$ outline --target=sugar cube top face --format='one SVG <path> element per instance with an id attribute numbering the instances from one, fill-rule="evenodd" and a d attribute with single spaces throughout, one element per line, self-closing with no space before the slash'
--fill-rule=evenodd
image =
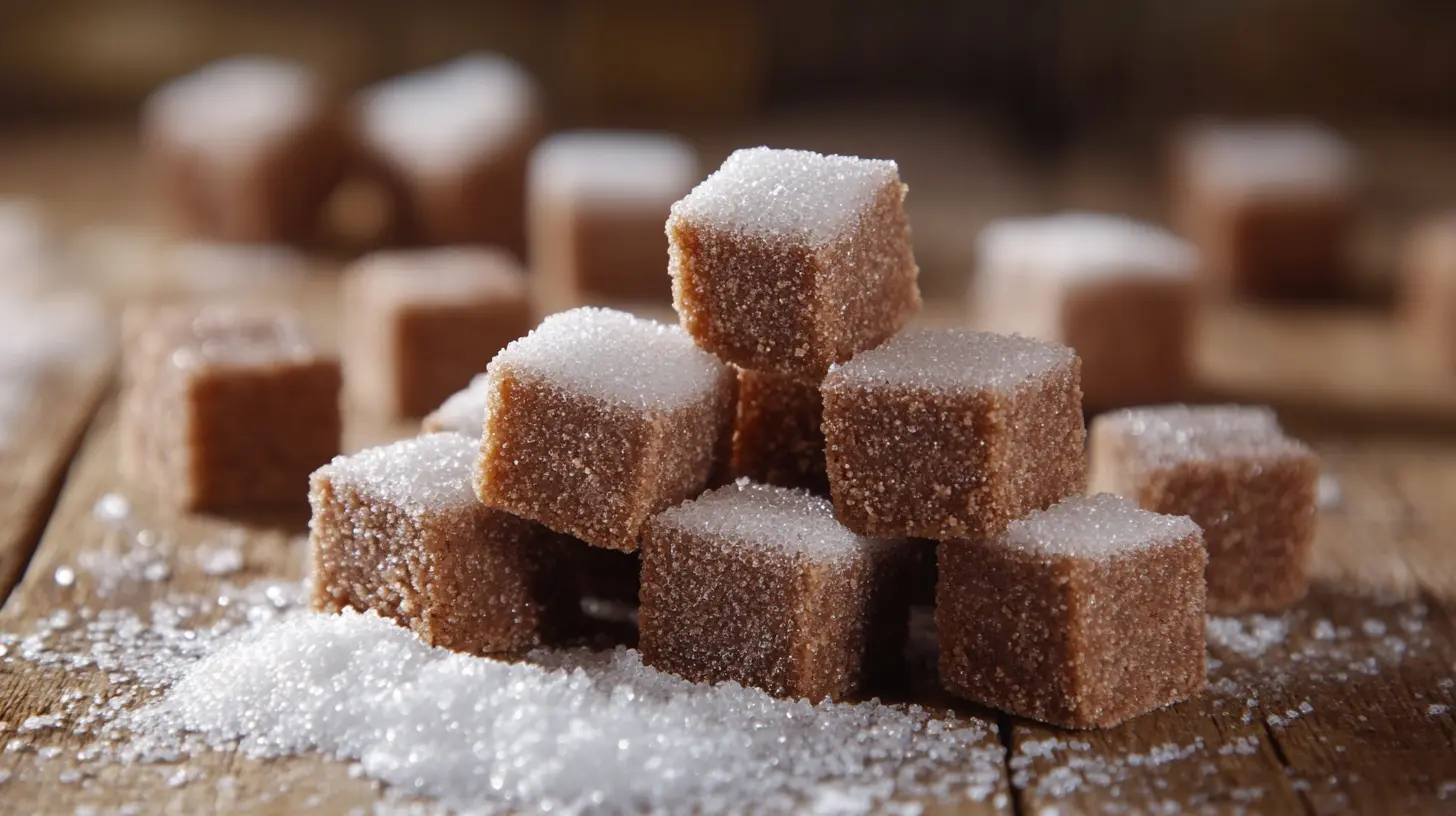
<path id="1" fill-rule="evenodd" d="M 315 362 L 325 357 L 312 342 L 299 315 L 290 311 L 265 311 L 247 308 L 208 307 L 197 311 L 180 310 L 155 313 L 154 318 L 163 332 L 160 336 L 172 344 L 171 363 L 178 368 L 187 371 L 216 368 L 263 366 L 271 364 Z"/>
<path id="2" fill-rule="evenodd" d="M 466 388 L 452 395 L 424 420 L 423 429 L 428 432 L 454 431 L 477 439 L 483 432 L 489 391 L 489 378 L 484 373 L 474 377 Z"/>
<path id="3" fill-rule="evenodd" d="M 899 182 L 898 166 L 892 161 L 819 154 L 810 151 L 757 148 L 735 150 L 722 166 L 671 208 L 673 217 L 701 222 L 719 230 L 739 232 L 769 239 L 795 239 L 814 245 L 828 243 L 853 226 L 883 188 Z"/>
<path id="4" fill-rule="evenodd" d="M 425 175 L 458 173 L 462 164 L 518 137 L 537 116 L 536 87 L 530 76 L 515 62 L 493 54 L 473 54 L 424 70 L 386 81 L 364 92 L 360 107 L 360 125 L 365 139 L 395 162 Z"/>
<path id="5" fill-rule="evenodd" d="M 415 516 L 441 511 L 471 507 L 477 503 L 472 481 L 475 462 L 478 452 L 478 441 L 462 434 L 446 432 L 428 434 L 336 458 L 317 472 L 316 478 L 324 478 L 337 487 L 349 487 L 360 493 L 391 504 Z"/>
<path id="6" fill-rule="evenodd" d="M 519 379 L 533 379 L 608 403 L 621 405 L 637 410 L 668 409 L 694 404 L 716 388 L 725 368 L 715 357 L 696 347 L 681 327 L 638 318 L 618 310 L 584 307 L 551 315 L 527 336 L 511 343 L 491 362 L 491 371 L 508 369 Z"/>
<path id="7" fill-rule="evenodd" d="M 877 348 L 858 354 L 850 362 L 834 367 L 825 387 L 907 388 L 938 392 L 972 389 L 1005 390 L 1065 367 L 1075 358 L 1075 353 L 1067 347 L 1018 335 L 1007 335 L 958 329 L 904 331 Z"/>
<path id="8" fill-rule="evenodd" d="M 553 135 L 538 145 L 531 157 L 529 176 L 533 193 L 603 202 L 642 202 L 646 204 L 675 200 L 691 189 L 698 176 L 698 161 L 694 149 L 680 137 L 660 133 L 621 131 L 580 131 Z"/>
<path id="9" fill-rule="evenodd" d="M 1139 460 L 1149 467 L 1170 466 L 1180 462 L 1269 457 L 1307 452 L 1307 447 L 1284 433 L 1273 410 L 1262 406 L 1222 405 L 1196 406 L 1176 404 L 1120 410 L 1099 416 L 1097 424 L 1135 448 Z"/>
<path id="10" fill-rule="evenodd" d="M 319 88 L 312 74 L 298 64 L 270 57 L 252 56 L 218 61 L 161 86 L 147 101 L 147 111 L 169 138 L 189 147 L 222 155 L 230 154 L 247 145 L 264 145 L 295 131 L 316 114 L 321 100 Z"/>
<path id="11" fill-rule="evenodd" d="M 1200 534 L 1200 529 L 1189 517 L 1165 515 L 1144 510 L 1131 500 L 1107 492 L 1088 497 L 1070 497 L 1047 509 L 1032 512 L 1029 516 L 1011 523 L 1001 539 L 1003 545 L 1036 556 L 1053 558 L 1068 557 L 1095 561 L 1134 553 L 1150 548 L 1174 544 Z"/>
<path id="12" fill-rule="evenodd" d="M 1196 270 L 1197 254 L 1190 244 L 1162 228 L 1125 217 L 1093 213 L 1071 212 L 1048 216 L 997 219 L 988 224 L 981 232 L 978 242 L 978 277 L 1041 275 L 1074 280 L 1087 277 L 1120 276 L 1148 276 L 1191 278 Z"/>
<path id="13" fill-rule="evenodd" d="M 871 549 L 887 546 L 888 542 L 856 535 L 834 519 L 831 502 L 806 491 L 767 485 L 740 478 L 735 482 L 665 511 L 657 516 L 653 523 L 661 527 L 721 539 L 732 548 L 761 548 L 788 555 L 800 555 L 814 562 L 837 561 Z"/>
<path id="14" fill-rule="evenodd" d="M 1351 147 L 1331 130 L 1317 124 L 1300 122 L 1267 122 L 1237 125 L 1228 123 L 1207 125 L 1197 130 L 1188 140 L 1188 169 L 1197 183 L 1233 194 L 1264 193 L 1303 193 L 1307 194 L 1342 193 L 1355 181 L 1355 162 Z"/>
<path id="15" fill-rule="evenodd" d="M 438 247 L 417 250 L 378 252 L 361 261 L 352 271 L 366 281 L 365 286 L 394 303 L 449 306 L 455 304 L 462 296 L 498 298 L 505 301 L 525 300 L 529 293 L 529 283 L 523 270 L 513 256 L 503 250 L 484 247 Z"/>

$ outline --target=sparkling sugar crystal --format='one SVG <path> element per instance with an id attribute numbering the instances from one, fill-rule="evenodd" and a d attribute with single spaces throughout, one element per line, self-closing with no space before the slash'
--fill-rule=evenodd
<path id="1" fill-rule="evenodd" d="M 733 684 L 698 686 L 643 667 L 633 651 L 538 653 L 534 662 L 505 663 L 427 648 L 407 632 L 375 617 L 348 612 L 338 616 L 297 616 L 236 639 L 192 667 L 163 700 L 141 712 L 132 724 L 154 739 L 192 731 L 219 748 L 237 744 L 248 755 L 273 758 L 311 750 L 357 760 L 363 772 L 407 792 L 438 797 L 444 806 L 475 813 L 547 810 L 566 812 L 786 812 L 833 794 L 838 813 L 870 813 L 891 797 L 988 796 L 1000 770 L 1001 750 L 979 726 L 926 727 L 936 721 L 918 708 L 784 702 Z"/>

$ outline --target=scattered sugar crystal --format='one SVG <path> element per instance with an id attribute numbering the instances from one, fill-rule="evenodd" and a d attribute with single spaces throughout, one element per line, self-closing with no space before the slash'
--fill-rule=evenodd
<path id="1" fill-rule="evenodd" d="M 516 138 L 535 114 L 535 83 L 516 62 L 493 54 L 478 53 L 465 56 L 435 67 L 392 79 L 366 91 L 361 104 L 361 127 L 367 141 L 393 160 L 425 175 L 457 173 L 464 163 L 496 148 L 501 142 Z"/>
<path id="2" fill-rule="evenodd" d="M 129 499 L 121 493 L 106 493 L 94 503 L 92 510 L 93 518 L 102 523 L 111 526 L 117 526 L 125 524 L 130 518 L 131 506 Z"/>
<path id="3" fill-rule="evenodd" d="M 1440 716 L 1446 714 L 1450 711 L 1450 707 L 1446 704 L 1432 703 L 1427 706 L 1426 710 L 1427 716 Z"/>
<path id="4" fill-rule="evenodd" d="M 74 584 L 76 576 L 75 571 L 72 567 L 65 565 L 61 565 L 56 568 L 53 574 L 54 583 L 58 586 L 65 587 L 69 587 Z"/>
<path id="5" fill-rule="evenodd" d="M 1004 538 L 1007 544 L 1040 556 L 1070 556 L 1093 559 L 1104 559 L 1148 548 L 1173 545 L 1199 532 L 1199 528 L 1186 516 L 1168 516 L 1142 510 L 1126 498 L 1104 493 L 1083 499 L 1063 501 L 1046 510 L 1035 511 L 1025 518 L 1011 523 Z"/>
<path id="6" fill-rule="evenodd" d="M 215 542 L 206 542 L 197 549 L 196 557 L 199 565 L 205 574 L 212 576 L 223 576 L 230 575 L 242 569 L 245 562 L 242 544 L 238 539 Z"/>
<path id="7" fill-rule="evenodd" d="M 1336 629 L 1332 623 L 1326 619 L 1319 619 L 1314 625 L 1312 632 L 1314 638 L 1318 640 L 1334 640 L 1337 634 Z"/>
<path id="8" fill-rule="evenodd" d="M 1361 628 L 1364 633 L 1372 637 L 1380 637 L 1385 635 L 1387 631 L 1387 627 L 1385 623 L 1377 619 L 1370 618 L 1362 621 Z"/>
<path id="9" fill-rule="evenodd" d="M 1255 614 L 1242 618 L 1208 616 L 1205 627 L 1207 639 L 1211 642 L 1247 658 L 1258 658 L 1274 647 L 1284 643 L 1289 631 L 1288 619 Z"/>
<path id="10" fill-rule="evenodd" d="M 839 812 L 868 812 L 884 806 L 886 798 L 939 797 L 972 790 L 989 795 L 1001 770 L 1001 751 L 983 728 L 956 726 L 933 734 L 924 726 L 932 719 L 917 708 L 783 702 L 733 684 L 699 687 L 643 667 L 632 652 L 538 654 L 538 663 L 505 663 L 429 649 L 403 630 L 375 617 L 346 613 L 337 617 L 299 616 L 236 639 L 198 662 L 165 697 L 130 721 L 148 739 L 164 741 L 196 731 L 206 742 L 262 758 L 314 750 L 358 761 L 361 771 L 407 792 L 438 797 L 442 805 L 475 813 L 514 811 L 551 802 L 554 810 L 738 812 L 744 808 L 777 812 L 801 808 L 832 791 Z"/>

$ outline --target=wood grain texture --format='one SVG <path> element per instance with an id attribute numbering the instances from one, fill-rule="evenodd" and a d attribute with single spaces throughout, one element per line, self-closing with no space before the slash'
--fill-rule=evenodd
<path id="1" fill-rule="evenodd" d="M 109 353 L 99 349 L 94 355 L 71 364 L 54 367 L 22 380 L 18 392 L 26 397 L 25 404 L 13 422 L 7 422 L 6 440 L 0 444 L 0 519 L 5 519 L 0 528 L 0 599 L 7 595 L 23 573 L 52 509 L 60 484 L 88 423 L 108 383 L 111 369 Z M 2 382 L 0 388 L 16 387 Z"/>

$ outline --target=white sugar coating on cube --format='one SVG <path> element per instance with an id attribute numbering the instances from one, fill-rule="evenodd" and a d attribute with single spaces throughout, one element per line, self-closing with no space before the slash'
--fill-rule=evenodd
<path id="1" fill-rule="evenodd" d="M 996 219 L 983 228 L 978 240 L 978 279 L 1000 275 L 1010 276 L 1037 275 L 1069 279 L 1116 276 L 1191 278 L 1196 270 L 1197 254 L 1192 245 L 1162 228 L 1122 216 L 1081 212 L 1069 212 L 1045 216 Z"/>
<path id="2" fill-rule="evenodd" d="M 310 338 L 300 314 L 288 309 L 271 310 L 245 306 L 210 305 L 190 313 L 184 307 L 182 311 L 162 314 L 158 319 L 183 321 L 183 332 L 174 338 L 176 343 L 170 358 L 175 367 L 186 370 L 213 367 L 249 367 L 274 363 L 301 362 L 319 359 L 322 355 Z"/>
<path id="3" fill-rule="evenodd" d="M 734 483 L 714 490 L 662 512 L 652 523 L 695 535 L 721 539 L 736 547 L 764 549 L 792 555 L 801 555 L 815 562 L 833 562 L 885 546 L 899 546 L 903 542 L 872 539 L 855 534 L 835 519 L 830 501 L 804 490 L 765 485 L 741 478 Z"/>
<path id="4" fill-rule="evenodd" d="M 488 369 L 491 374 L 509 370 L 514 377 L 543 382 L 568 392 L 639 410 L 668 409 L 696 403 L 718 386 L 728 369 L 719 359 L 697 347 L 681 327 L 638 318 L 622 311 L 592 307 L 583 307 L 551 315 L 525 337 L 512 342 L 494 358 Z"/>
<path id="5" fill-rule="evenodd" d="M 307 275 L 307 261 L 301 252 L 291 247 L 274 244 L 242 244 L 201 241 L 188 241 L 174 245 L 167 250 L 163 262 L 172 281 L 181 289 L 193 293 L 218 294 L 277 286 L 297 285 Z"/>
<path id="6" fill-rule="evenodd" d="M 552 135 L 538 145 L 531 157 L 529 175 L 532 194 L 571 199 L 589 199 L 597 201 L 667 205 L 686 194 L 699 178 L 698 157 L 692 146 L 682 138 L 666 133 L 623 131 L 577 131 Z"/>
<path id="7" fill-rule="evenodd" d="M 468 298 L 471 303 L 483 301 L 520 301 L 523 305 L 529 294 L 529 279 L 518 261 L 508 251 L 491 247 L 447 246 L 421 249 L 385 251 L 375 253 L 360 260 L 347 274 L 356 278 L 375 295 L 389 300 L 417 304 L 458 305 Z"/>
<path id="8" fill-rule="evenodd" d="M 443 432 L 428 434 L 365 450 L 354 454 L 338 456 L 314 473 L 314 479 L 327 479 L 336 489 L 349 488 L 373 500 L 386 502 L 414 515 L 474 507 L 477 503 L 473 488 L 473 470 L 479 451 L 478 441 L 463 434 Z"/>
<path id="9" fill-rule="evenodd" d="M 672 207 L 671 218 L 702 224 L 712 229 L 772 239 L 791 239 L 822 246 L 853 226 L 886 186 L 899 183 L 898 167 L 894 161 L 820 154 L 809 151 L 758 147 L 737 150 L 726 159 L 722 166 Z"/>
<path id="10" fill-rule="evenodd" d="M 473 377 L 469 385 L 446 399 L 426 420 L 431 426 L 444 431 L 452 431 L 476 438 L 483 433 L 489 390 L 489 377 L 483 373 Z"/>
<path id="11" fill-rule="evenodd" d="M 1130 443 L 1141 459 L 1150 464 L 1169 464 L 1187 461 L 1214 461 L 1226 458 L 1254 458 L 1271 457 L 1308 452 L 1305 446 L 1285 434 L 1273 410 L 1265 406 L 1172 404 L 1124 409 L 1099 416 L 1096 422 Z"/>
<path id="12" fill-rule="evenodd" d="M 635 650 L 538 652 L 518 663 L 428 648 L 407 630 L 375 615 L 346 610 L 340 615 L 294 613 L 213 644 L 161 698 L 122 719 L 133 736 L 129 748 L 144 758 L 163 757 L 180 742 L 199 754 L 208 746 L 231 748 L 255 759 L 318 754 L 355 762 L 360 774 L 388 784 L 389 804 L 474 814 L 546 811 L 569 813 L 863 813 L 919 810 L 915 800 L 985 801 L 997 793 L 1005 759 L 992 730 L 978 723 L 937 719 L 919 707 L 788 701 L 733 683 L 701 686 L 644 666 Z"/>
<path id="13" fill-rule="evenodd" d="M 534 81 L 522 67 L 505 57 L 487 53 L 474 53 L 434 67 L 386 81 L 362 92 L 359 108 L 360 127 L 365 141 L 403 168 L 426 175 L 455 175 L 465 171 L 465 165 L 525 136 L 537 114 L 537 93 Z"/>
<path id="14" fill-rule="evenodd" d="M 1354 152 L 1347 142 L 1325 126 L 1304 122 L 1266 122 L 1242 124 L 1212 124 L 1201 127 L 1188 138 L 1188 169 L 1200 183 L 1230 192 L 1291 192 L 1300 193 L 1343 192 L 1353 183 L 1356 171 Z"/>
<path id="15" fill-rule="evenodd" d="M 264 148 L 295 131 L 317 113 L 321 101 L 318 84 L 311 72 L 297 63 L 265 56 L 246 56 L 217 61 L 159 87 L 147 102 L 147 109 L 166 139 L 222 157 L 252 148 Z"/>
<path id="16" fill-rule="evenodd" d="M 1039 510 L 1010 524 L 997 543 L 1040 556 L 1068 557 L 1097 560 L 1173 544 L 1202 532 L 1189 517 L 1165 515 L 1141 509 L 1131 500 L 1107 492 L 1091 496 L 1071 496 L 1045 510 Z"/>
<path id="17" fill-rule="evenodd" d="M 923 329 L 902 332 L 878 347 L 856 355 L 849 362 L 832 367 L 823 387 L 892 387 L 942 392 L 1010 389 L 1071 365 L 1076 354 L 1068 347 L 1015 334 L 1000 334 L 959 329 Z"/>

